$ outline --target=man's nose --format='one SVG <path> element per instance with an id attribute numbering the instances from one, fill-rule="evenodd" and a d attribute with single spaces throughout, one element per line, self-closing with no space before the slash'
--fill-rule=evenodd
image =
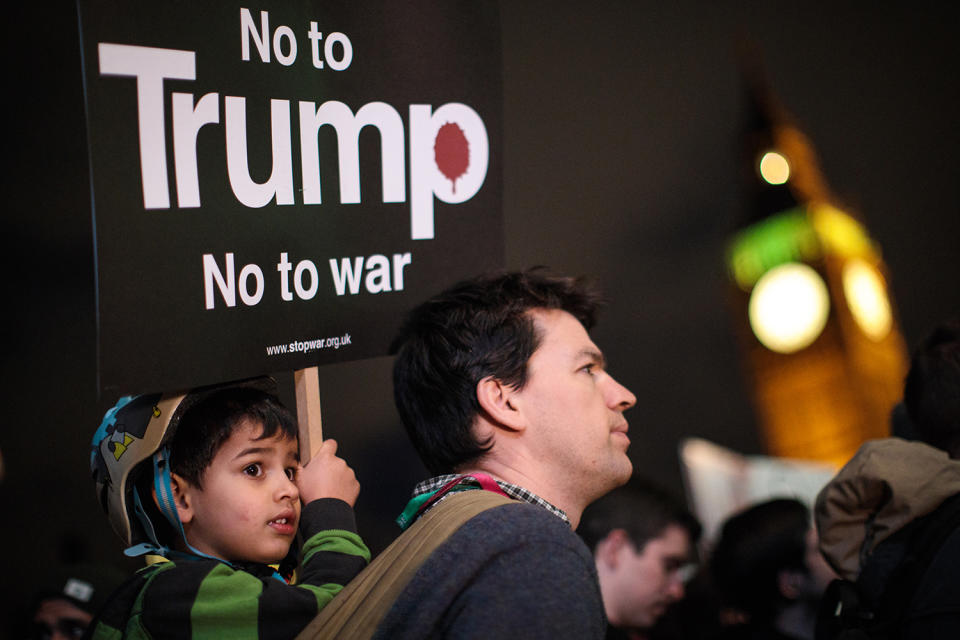
<path id="1" fill-rule="evenodd" d="M 624 411 L 632 407 L 636 404 L 636 396 L 628 389 L 611 376 L 609 376 L 609 380 L 610 386 L 606 393 L 608 406 L 612 409 Z"/>
<path id="2" fill-rule="evenodd" d="M 674 602 L 681 600 L 685 595 L 684 583 L 678 572 L 675 572 L 669 576 L 669 583 L 667 589 L 667 596 Z"/>

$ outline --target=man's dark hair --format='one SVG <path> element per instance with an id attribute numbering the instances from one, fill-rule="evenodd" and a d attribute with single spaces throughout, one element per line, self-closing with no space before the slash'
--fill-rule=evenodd
<path id="1" fill-rule="evenodd" d="M 771 621 L 787 601 L 779 589 L 778 574 L 782 570 L 806 571 L 806 537 L 811 524 L 810 510 L 796 499 L 774 499 L 753 506 L 729 518 L 724 524 L 710 560 L 712 575 L 724 603 L 748 613 L 755 622 Z"/>
<path id="2" fill-rule="evenodd" d="M 270 438 L 279 433 L 287 438 L 298 440 L 297 422 L 289 410 L 284 407 L 275 396 L 258 389 L 246 387 L 231 387 L 212 393 L 189 408 L 183 415 L 169 444 L 171 471 L 179 475 L 196 487 L 202 487 L 203 474 L 220 448 L 242 422 L 249 421 L 262 425 L 263 430 L 258 439 Z"/>
<path id="3" fill-rule="evenodd" d="M 613 491 L 587 507 L 583 514 L 577 532 L 592 551 L 596 550 L 596 545 L 615 529 L 624 529 L 639 554 L 648 542 L 661 536 L 669 525 L 677 525 L 686 531 L 692 544 L 696 544 L 701 534 L 701 525 L 682 503 L 664 490 L 650 483 L 634 480 L 627 485 Z"/>
<path id="4" fill-rule="evenodd" d="M 948 452 L 951 458 L 960 458 L 960 319 L 953 319 L 935 328 L 931 334 L 922 342 L 913 355 L 910 369 L 905 382 L 904 403 L 916 433 L 922 441 Z"/>
<path id="5" fill-rule="evenodd" d="M 395 401 L 404 425 L 424 464 L 434 474 L 448 473 L 484 454 L 489 448 L 489 442 L 478 442 L 471 431 L 473 423 L 480 410 L 476 394 L 477 383 L 491 376 L 514 388 L 521 389 L 527 380 L 527 362 L 542 340 L 529 313 L 533 309 L 556 309 L 570 312 L 587 330 L 593 326 L 600 301 L 599 294 L 579 278 L 551 276 L 538 268 L 522 272 L 488 274 L 461 282 L 416 307 L 407 317 L 389 351 L 397 355 L 393 371 Z"/>

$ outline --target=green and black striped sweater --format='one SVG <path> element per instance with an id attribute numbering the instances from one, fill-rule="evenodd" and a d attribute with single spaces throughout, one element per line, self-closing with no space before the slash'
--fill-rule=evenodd
<path id="1" fill-rule="evenodd" d="M 302 509 L 300 530 L 305 540 L 296 586 L 275 578 L 273 568 L 263 565 L 232 566 L 215 560 L 197 557 L 155 564 L 141 570 L 117 590 L 99 613 L 91 635 L 94 640 L 181 638 L 277 639 L 294 637 L 370 560 L 370 552 L 357 534 L 353 510 L 344 502 L 333 498 L 312 501 Z"/>

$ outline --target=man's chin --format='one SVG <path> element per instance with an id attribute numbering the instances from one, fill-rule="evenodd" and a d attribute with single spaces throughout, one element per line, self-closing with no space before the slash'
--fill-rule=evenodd
<path id="1" fill-rule="evenodd" d="M 657 609 L 653 611 L 647 611 L 639 616 L 638 618 L 631 621 L 630 629 L 640 632 L 647 632 L 654 626 L 656 622 L 663 614 L 666 609 Z"/>
<path id="2" fill-rule="evenodd" d="M 582 488 L 592 489 L 595 493 L 586 496 L 589 500 L 587 504 L 594 502 L 615 489 L 624 485 L 630 480 L 633 470 L 633 464 L 624 452 L 614 457 L 608 459 L 608 463 L 605 467 L 597 469 L 588 477 L 589 483 Z"/>
<path id="3" fill-rule="evenodd" d="M 617 488 L 626 484 L 632 476 L 633 468 L 631 461 L 624 454 L 622 459 L 618 460 L 616 465 L 612 467 L 606 475 L 606 482 L 602 492 L 593 499 L 596 500 Z"/>
<path id="4" fill-rule="evenodd" d="M 622 469 L 616 482 L 615 488 L 622 486 L 628 482 L 632 476 L 633 472 L 633 464 L 629 457 L 624 452 L 623 459 Z"/>

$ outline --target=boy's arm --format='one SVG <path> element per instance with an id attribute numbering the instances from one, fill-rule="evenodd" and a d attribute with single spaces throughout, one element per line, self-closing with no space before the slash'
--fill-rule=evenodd
<path id="1" fill-rule="evenodd" d="M 370 552 L 357 534 L 353 509 L 340 499 L 327 498 L 313 501 L 304 507 L 301 514 L 300 531 L 306 541 L 301 552 L 302 560 L 295 587 L 272 578 L 264 580 L 258 606 L 257 638 L 290 638 L 299 633 L 334 596 L 342 590 L 343 586 L 366 566 L 370 559 Z"/>
<path id="2" fill-rule="evenodd" d="M 315 591 L 321 609 L 351 579 L 366 565 L 371 555 L 356 532 L 356 525 L 352 507 L 358 495 L 360 487 L 353 471 L 344 460 L 336 455 L 337 445 L 335 440 L 329 439 L 324 441 L 309 463 L 297 471 L 296 480 L 303 505 L 300 521 L 300 531 L 305 542 L 301 554 L 301 566 L 297 580 L 298 584 Z"/>
<path id="3" fill-rule="evenodd" d="M 354 512 L 348 504 L 336 498 L 322 498 L 311 502 L 304 507 L 301 516 L 300 529 L 305 541 L 301 554 L 301 565 L 297 577 L 297 585 L 317 592 L 318 602 L 321 608 L 348 582 L 360 572 L 370 560 L 370 552 L 356 531 Z"/>

